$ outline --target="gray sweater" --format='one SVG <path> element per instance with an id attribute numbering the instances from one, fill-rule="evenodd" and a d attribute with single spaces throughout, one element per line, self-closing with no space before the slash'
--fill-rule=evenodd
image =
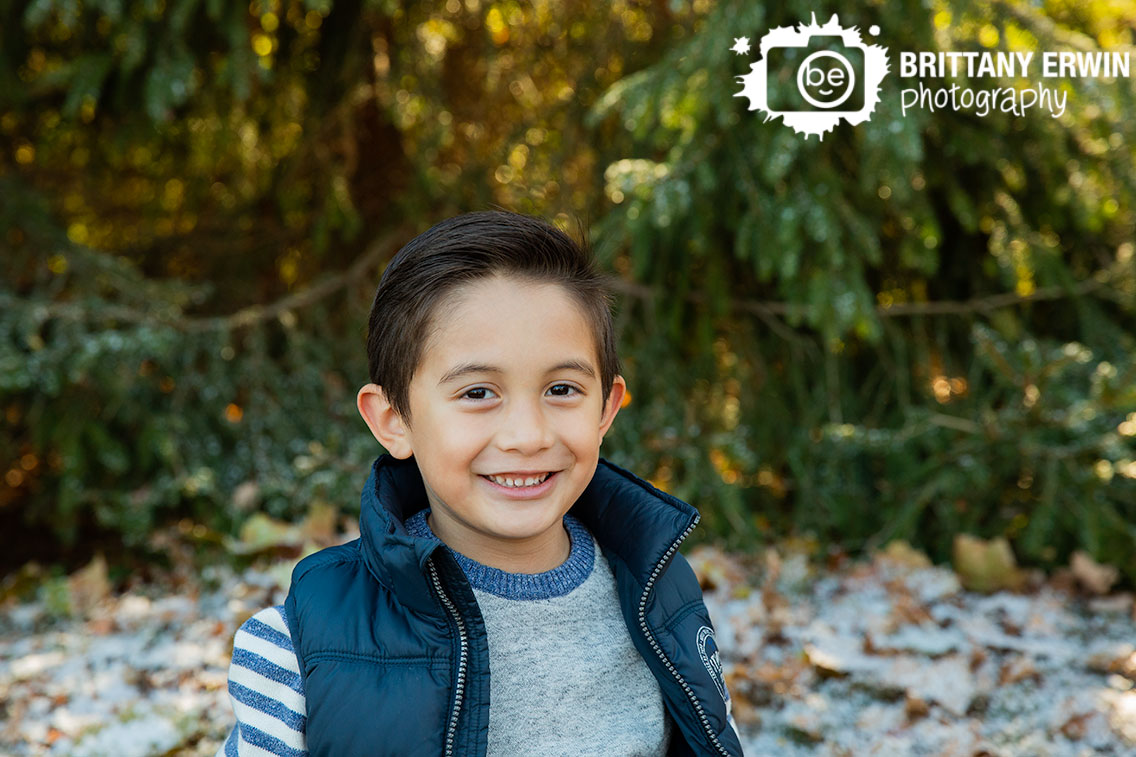
<path id="1" fill-rule="evenodd" d="M 468 576 L 482 614 L 488 638 L 491 682 L 488 752 L 489 757 L 517 757 L 521 755 L 665 755 L 672 728 L 657 681 L 633 645 L 623 618 L 611 569 L 593 537 L 579 521 L 566 514 L 564 522 L 571 541 L 570 557 L 563 565 L 541 574 L 512 574 L 479 563 L 450 550 Z M 407 528 L 414 536 L 433 537 L 426 520 L 429 511 L 422 511 L 406 521 Z"/>

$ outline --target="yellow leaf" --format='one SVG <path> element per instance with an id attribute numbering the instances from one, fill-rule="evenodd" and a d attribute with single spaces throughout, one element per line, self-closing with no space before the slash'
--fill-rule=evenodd
<path id="1" fill-rule="evenodd" d="M 1008 541 L 1003 537 L 988 541 L 966 534 L 960 534 L 955 537 L 953 548 L 953 560 L 955 569 L 963 586 L 969 590 L 988 593 L 1004 589 L 1014 589 L 1021 585 L 1024 577 L 1017 567 L 1015 558 Z"/>
<path id="2" fill-rule="evenodd" d="M 240 530 L 239 539 L 225 538 L 225 545 L 233 553 L 242 555 L 265 551 L 281 547 L 288 548 L 296 548 L 303 544 L 304 538 L 302 531 L 294 525 L 270 518 L 262 513 L 256 513 L 245 522 Z"/>

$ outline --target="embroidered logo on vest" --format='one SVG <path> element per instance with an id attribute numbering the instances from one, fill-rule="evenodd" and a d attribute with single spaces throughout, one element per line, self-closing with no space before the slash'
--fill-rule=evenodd
<path id="1" fill-rule="evenodd" d="M 727 696 L 721 660 L 713 629 L 707 626 L 702 626 L 698 631 L 696 640 L 698 652 L 703 663 L 716 685 L 723 700 L 727 702 Z"/>

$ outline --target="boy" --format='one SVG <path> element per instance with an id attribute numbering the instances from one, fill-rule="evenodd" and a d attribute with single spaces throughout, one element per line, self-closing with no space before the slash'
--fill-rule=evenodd
<path id="1" fill-rule="evenodd" d="M 383 448 L 362 491 L 360 539 L 313 554 L 296 565 L 286 603 L 256 614 L 236 632 L 229 687 L 238 722 L 219 754 L 307 755 L 740 755 L 710 621 L 697 580 L 677 548 L 699 520 L 695 509 L 599 457 L 599 447 L 624 398 L 607 294 L 586 252 L 560 230 L 534 218 L 494 210 L 449 218 L 414 239 L 397 254 L 381 277 L 370 316 L 367 346 L 371 381 L 357 393 L 358 410 Z"/>

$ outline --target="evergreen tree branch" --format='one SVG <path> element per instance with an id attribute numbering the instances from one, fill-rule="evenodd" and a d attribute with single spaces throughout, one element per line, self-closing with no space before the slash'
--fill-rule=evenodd
<path id="1" fill-rule="evenodd" d="M 132 323 L 167 326 L 183 333 L 197 333 L 213 331 L 226 331 L 254 325 L 279 317 L 286 312 L 305 308 L 356 282 L 382 260 L 390 257 L 399 242 L 407 237 L 408 231 L 400 228 L 382 235 L 370 243 L 365 251 L 344 271 L 324 278 L 301 290 L 267 305 L 252 305 L 225 316 L 197 317 L 162 316 L 161 312 L 145 311 L 123 306 L 105 305 L 96 309 L 73 303 L 34 303 L 7 293 L 0 293 L 0 303 L 5 307 L 19 306 L 37 308 L 40 321 L 53 319 L 84 320 L 94 317 Z"/>
<path id="2" fill-rule="evenodd" d="M 1079 282 L 1069 287 L 1054 286 L 1040 288 L 1029 294 L 1003 293 L 973 298 L 961 301 L 949 300 L 894 304 L 887 306 L 877 306 L 876 311 L 880 317 L 892 317 L 934 315 L 970 315 L 1010 307 L 1029 302 L 1067 299 L 1086 295 L 1106 286 L 1111 279 L 1107 274 L 1099 278 L 1094 278 Z M 729 305 L 732 309 L 757 315 L 765 319 L 770 319 L 787 328 L 776 316 L 804 316 L 807 312 L 807 306 L 776 301 L 730 298 Z M 648 286 L 615 277 L 608 277 L 608 286 L 615 291 L 642 299 L 654 297 L 657 293 Z M 707 296 L 701 292 L 690 292 L 685 299 L 696 304 L 706 304 Z"/>

